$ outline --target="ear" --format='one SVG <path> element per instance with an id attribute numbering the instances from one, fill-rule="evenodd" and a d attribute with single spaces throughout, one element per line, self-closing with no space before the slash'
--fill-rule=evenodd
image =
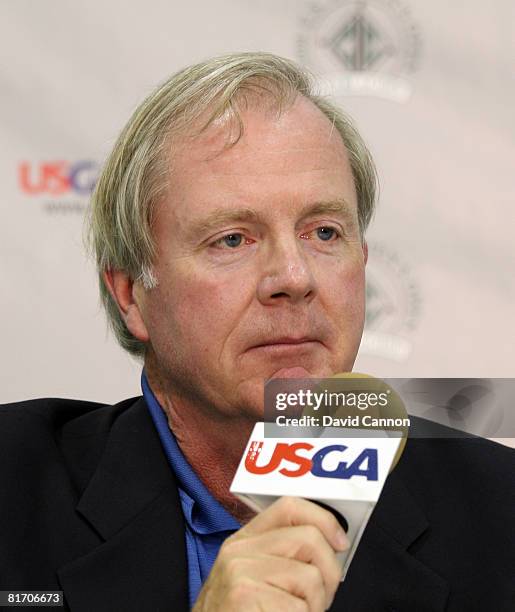
<path id="1" fill-rule="evenodd" d="M 149 335 L 143 319 L 140 307 L 136 300 L 134 282 L 125 272 L 118 270 L 108 270 L 103 273 L 103 279 L 108 290 L 118 307 L 120 314 L 124 321 L 127 328 L 135 338 L 142 342 L 149 342 Z"/>
<path id="2" fill-rule="evenodd" d="M 363 248 L 364 263 L 366 266 L 368 259 L 368 245 L 366 241 L 363 241 L 363 245 L 362 250 Z"/>

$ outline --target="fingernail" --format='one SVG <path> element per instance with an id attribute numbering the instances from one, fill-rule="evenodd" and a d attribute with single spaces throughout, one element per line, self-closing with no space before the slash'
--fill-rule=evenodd
<path id="1" fill-rule="evenodd" d="M 343 551 L 347 549 L 349 545 L 349 542 L 345 532 L 342 528 L 336 532 L 336 543 L 338 550 L 339 550 Z"/>

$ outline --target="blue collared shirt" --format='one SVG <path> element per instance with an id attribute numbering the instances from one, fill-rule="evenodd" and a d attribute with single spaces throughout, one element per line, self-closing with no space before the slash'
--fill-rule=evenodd
<path id="1" fill-rule="evenodd" d="M 194 605 L 203 584 L 209 574 L 219 550 L 225 539 L 241 527 L 238 521 L 212 496 L 183 455 L 171 430 L 165 413 L 153 393 L 143 371 L 141 381 L 143 395 L 155 425 L 168 460 L 177 480 L 180 500 L 185 521 L 185 534 L 188 568 L 190 608 Z"/>

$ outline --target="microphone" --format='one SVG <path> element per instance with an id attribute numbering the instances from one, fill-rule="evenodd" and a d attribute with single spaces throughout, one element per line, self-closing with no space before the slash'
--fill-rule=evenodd
<path id="1" fill-rule="evenodd" d="M 305 498 L 333 513 L 347 534 L 350 544 L 349 550 L 337 554 L 343 567 L 342 581 L 346 575 L 369 519 L 379 498 L 387 477 L 399 460 L 406 442 L 409 420 L 401 400 L 395 391 L 384 382 L 369 376 L 350 373 L 323 380 L 270 381 L 265 391 L 265 416 L 268 420 L 255 425 L 229 490 L 256 512 L 262 511 L 281 496 L 293 496 Z M 285 396 L 295 401 L 300 397 L 313 399 L 311 406 L 305 403 L 303 413 L 294 412 L 295 417 L 285 416 L 283 404 L 273 400 L 279 398 L 284 401 Z M 337 407 L 331 402 L 336 395 L 341 401 Z"/>

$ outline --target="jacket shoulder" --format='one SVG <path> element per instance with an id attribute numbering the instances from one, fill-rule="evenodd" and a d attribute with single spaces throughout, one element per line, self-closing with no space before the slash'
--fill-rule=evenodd
<path id="1" fill-rule="evenodd" d="M 475 472 L 475 478 L 482 474 L 489 475 L 493 472 L 503 475 L 512 472 L 515 476 L 515 450 L 491 440 L 470 434 L 419 418 L 411 417 L 414 425 L 406 449 L 412 461 L 419 463 L 421 469 L 424 464 L 435 469 L 445 478 L 447 470 L 455 468 L 459 471 Z"/>
<path id="2" fill-rule="evenodd" d="M 464 514 L 487 517 L 497 514 L 498 518 L 513 516 L 515 509 L 515 450 L 484 438 L 462 434 L 453 435 L 453 429 L 439 428 L 431 430 L 435 436 L 410 439 L 396 469 L 424 508 L 432 508 L 436 513 L 444 504 L 452 516 L 451 508 Z"/>
<path id="3" fill-rule="evenodd" d="M 94 402 L 71 399 L 59 398 L 41 398 L 39 399 L 33 399 L 0 405 L 0 419 L 3 424 L 12 423 L 14 427 L 18 423 L 27 419 L 41 420 L 51 423 L 59 424 L 80 416 L 96 409 L 104 407 L 105 404 Z M 0 435 L 4 432 L 0 429 Z"/>
<path id="4" fill-rule="evenodd" d="M 0 430 L 0 436 L 6 435 L 7 431 L 14 433 L 17 428 L 22 427 L 29 422 L 33 423 L 35 428 L 40 427 L 44 429 L 49 427 L 54 430 L 69 426 L 75 427 L 92 423 L 101 418 L 101 410 L 107 411 L 113 408 L 116 413 L 118 407 L 124 409 L 130 404 L 135 402 L 138 398 L 131 398 L 114 405 L 82 400 L 63 398 L 40 398 L 5 404 L 0 404 L 0 422 L 2 426 Z M 10 426 L 9 430 L 4 429 Z"/>
<path id="5" fill-rule="evenodd" d="M 114 420 L 138 398 L 132 398 L 111 406 L 95 402 L 57 398 L 45 398 L 0 405 L 0 481 L 21 480 L 25 477 L 29 482 L 39 474 L 49 471 L 66 459 L 66 440 L 71 439 L 89 439 L 92 446 L 96 447 L 99 455 Z"/>

